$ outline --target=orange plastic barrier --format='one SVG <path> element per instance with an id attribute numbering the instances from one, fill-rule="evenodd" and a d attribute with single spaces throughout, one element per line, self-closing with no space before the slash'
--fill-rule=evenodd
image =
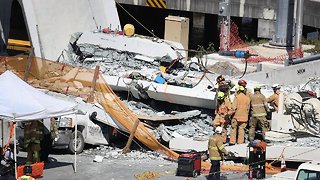
<path id="1" fill-rule="evenodd" d="M 38 162 L 40 163 L 35 163 L 31 165 L 32 169 L 32 177 L 36 178 L 40 178 L 42 176 L 44 168 L 44 162 Z M 20 177 L 24 175 L 23 171 L 24 167 L 25 166 L 18 166 L 17 175 L 17 177 Z"/>

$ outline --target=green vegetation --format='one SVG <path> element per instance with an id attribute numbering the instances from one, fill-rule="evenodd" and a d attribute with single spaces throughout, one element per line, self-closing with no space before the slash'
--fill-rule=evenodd
<path id="1" fill-rule="evenodd" d="M 207 48 L 205 48 L 202 46 L 198 45 L 198 47 L 197 47 L 195 56 L 198 58 L 202 58 L 203 56 L 204 55 L 216 52 L 214 48 L 214 44 L 211 42 L 209 43 Z"/>
<path id="2" fill-rule="evenodd" d="M 270 40 L 268 39 L 260 39 L 257 41 L 252 40 L 250 41 L 246 41 L 245 44 L 247 44 L 249 46 L 255 46 L 256 45 L 268 43 Z"/>
<path id="3" fill-rule="evenodd" d="M 320 53 L 320 40 L 312 40 L 302 39 L 302 44 L 315 45 L 315 47 L 311 49 L 304 51 L 308 53 L 312 53 L 316 54 Z"/>

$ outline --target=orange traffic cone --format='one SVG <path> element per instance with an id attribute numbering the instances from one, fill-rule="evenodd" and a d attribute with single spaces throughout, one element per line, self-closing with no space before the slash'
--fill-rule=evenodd
<path id="1" fill-rule="evenodd" d="M 286 170 L 286 165 L 285 160 L 283 154 L 281 157 L 281 172 L 287 171 Z"/>

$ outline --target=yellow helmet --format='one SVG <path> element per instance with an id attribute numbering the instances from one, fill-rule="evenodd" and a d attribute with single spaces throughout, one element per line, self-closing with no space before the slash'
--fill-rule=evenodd
<path id="1" fill-rule="evenodd" d="M 238 91 L 244 91 L 246 89 L 242 86 L 239 86 L 238 89 Z"/>
<path id="2" fill-rule="evenodd" d="M 217 98 L 221 100 L 222 99 L 223 99 L 225 94 L 223 92 L 219 91 L 217 95 Z"/>
<path id="3" fill-rule="evenodd" d="M 259 90 L 261 89 L 261 85 L 259 84 L 258 84 L 254 86 L 254 89 Z"/>

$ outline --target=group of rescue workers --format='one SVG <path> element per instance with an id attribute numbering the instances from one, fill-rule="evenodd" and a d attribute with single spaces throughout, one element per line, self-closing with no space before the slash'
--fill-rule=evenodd
<path id="1" fill-rule="evenodd" d="M 231 130 L 230 134 L 229 145 L 242 144 L 245 142 L 244 134 L 245 136 L 245 127 L 249 126 L 248 140 L 251 142 L 254 141 L 256 133 L 256 126 L 259 125 L 262 131 L 262 141 L 265 141 L 265 132 L 269 130 L 269 123 L 267 120 L 267 113 L 271 111 L 268 105 L 269 102 L 274 111 L 278 111 L 278 102 L 280 91 L 280 86 L 276 84 L 272 86 L 274 94 L 267 99 L 261 92 L 261 85 L 258 84 L 254 86 L 254 92 L 253 94 L 246 88 L 247 82 L 242 79 L 238 81 L 238 86 L 235 87 L 235 93 L 233 103 L 230 99 L 230 91 L 235 85 L 230 81 L 226 81 L 224 77 L 221 75 L 216 78 L 218 86 L 216 90 L 217 98 L 215 112 L 215 117 L 213 121 L 213 124 L 215 131 L 214 135 L 209 138 L 208 148 L 211 165 L 210 173 L 208 177 L 209 180 L 213 180 L 220 179 L 220 162 L 223 158 L 223 154 L 228 156 L 230 153 L 224 148 L 224 144 L 227 143 L 227 129 L 228 125 L 231 125 Z"/>

